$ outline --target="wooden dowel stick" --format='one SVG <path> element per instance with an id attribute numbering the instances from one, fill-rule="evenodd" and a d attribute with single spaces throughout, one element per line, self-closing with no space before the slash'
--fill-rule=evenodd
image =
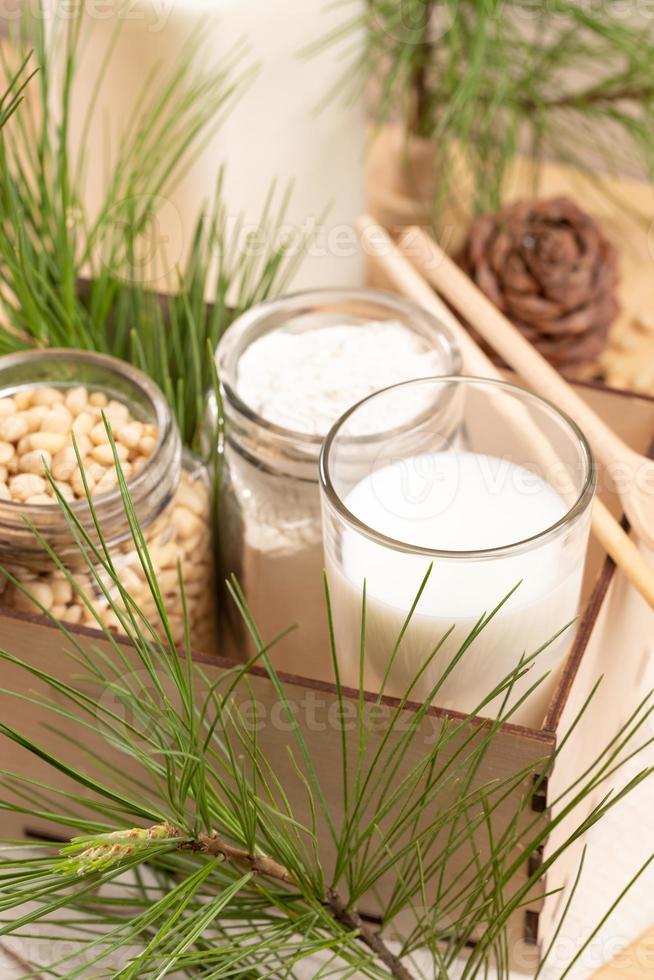
<path id="1" fill-rule="evenodd" d="M 467 374 L 504 382 L 504 377 L 490 359 L 478 346 L 453 313 L 413 267 L 406 260 L 387 234 L 366 215 L 359 220 L 361 233 L 373 234 L 379 243 L 373 257 L 398 290 L 417 301 L 449 329 L 456 340 L 462 353 L 464 370 Z M 515 404 L 499 402 L 498 408 L 510 427 L 520 432 L 538 460 L 545 473 L 560 473 L 562 460 L 528 414 Z M 578 493 L 573 487 L 569 487 L 566 495 L 564 488 L 560 488 L 566 497 L 566 503 L 571 507 Z M 384 253 L 390 255 L 390 261 L 383 262 Z"/>
<path id="2" fill-rule="evenodd" d="M 596 415 L 559 373 L 507 319 L 504 315 L 477 287 L 464 272 L 422 228 L 410 227 L 403 233 L 398 246 L 399 250 L 425 280 L 430 288 L 438 291 L 462 315 L 475 326 L 476 330 L 516 373 L 541 395 L 559 406 L 582 427 L 597 456 L 608 466 L 624 457 L 624 445 L 607 423 Z"/>
<path id="3" fill-rule="evenodd" d="M 364 215 L 359 220 L 358 225 L 367 257 L 376 264 L 396 290 L 429 311 L 449 328 L 459 344 L 463 357 L 465 370 L 470 373 L 492 378 L 502 378 L 496 367 L 477 345 L 453 313 L 443 302 L 384 230 L 371 217 Z M 654 571 L 633 542 L 599 498 L 594 499 L 591 530 L 594 536 L 649 605 L 654 609 Z"/>

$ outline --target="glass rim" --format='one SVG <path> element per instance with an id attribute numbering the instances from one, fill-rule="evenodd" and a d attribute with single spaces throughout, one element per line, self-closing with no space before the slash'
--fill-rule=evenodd
<path id="1" fill-rule="evenodd" d="M 470 375 L 448 375 L 414 379 L 389 386 L 364 398 L 342 415 L 331 429 L 324 441 L 319 461 L 319 480 L 321 491 L 329 504 L 348 525 L 373 542 L 396 551 L 432 558 L 475 560 L 486 560 L 529 551 L 550 539 L 556 537 L 586 511 L 594 498 L 597 471 L 595 459 L 588 440 L 577 423 L 548 399 L 510 382 Z M 348 509 L 334 486 L 329 470 L 330 452 L 340 430 L 352 415 L 368 402 L 389 392 L 412 385 L 433 384 L 443 385 L 451 383 L 494 388 L 547 409 L 570 429 L 582 450 L 585 473 L 583 484 L 575 500 L 561 518 L 541 531 L 515 542 L 491 548 L 467 550 L 453 550 L 429 548 L 408 543 L 384 534 L 367 525 Z"/>
<path id="2" fill-rule="evenodd" d="M 258 304 L 241 314 L 224 333 L 216 347 L 215 358 L 221 387 L 230 405 L 250 423 L 256 426 L 272 437 L 289 442 L 302 442 L 315 449 L 317 457 L 326 437 L 285 427 L 268 420 L 241 399 L 235 387 L 225 376 L 225 361 L 233 352 L 239 340 L 269 315 L 302 301 L 318 303 L 323 299 L 332 300 L 336 297 L 366 301 L 390 308 L 405 316 L 419 317 L 422 322 L 432 326 L 447 343 L 451 360 L 450 373 L 461 367 L 462 357 L 456 338 L 444 322 L 417 304 L 399 295 L 386 290 L 364 287 L 341 287 L 337 286 L 300 290 Z M 241 353 L 249 347 L 248 342 Z M 293 312 L 289 310 L 289 321 Z"/>

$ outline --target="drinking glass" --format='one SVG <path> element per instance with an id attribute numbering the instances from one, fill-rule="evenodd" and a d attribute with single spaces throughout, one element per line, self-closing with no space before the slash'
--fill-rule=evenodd
<path id="1" fill-rule="evenodd" d="M 322 450 L 320 469 L 324 551 L 331 594 L 337 648 L 343 682 L 358 684 L 365 582 L 364 678 L 367 688 L 402 697 L 419 673 L 410 697 L 419 701 L 434 693 L 434 703 L 445 708 L 491 716 L 510 711 L 513 723 L 541 725 L 574 630 L 569 627 L 578 609 L 596 475 L 589 444 L 575 423 L 550 403 L 509 383 L 453 375 L 412 381 L 379 391 L 350 409 L 332 428 Z"/>

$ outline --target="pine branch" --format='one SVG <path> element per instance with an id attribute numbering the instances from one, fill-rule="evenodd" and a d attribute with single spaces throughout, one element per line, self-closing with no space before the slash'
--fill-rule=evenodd
<path id="1" fill-rule="evenodd" d="M 272 858 L 263 855 L 253 854 L 230 845 L 215 833 L 201 835 L 196 840 L 186 841 L 181 845 L 181 849 L 188 849 L 215 857 L 223 857 L 225 860 L 247 869 L 255 875 L 260 875 L 285 884 L 294 884 L 294 878 L 288 870 Z M 185 836 L 179 831 L 175 831 L 172 836 Z"/>
<path id="2" fill-rule="evenodd" d="M 329 890 L 326 904 L 338 922 L 356 933 L 361 942 L 371 950 L 389 970 L 392 976 L 400 980 L 413 980 L 412 975 L 397 956 L 390 950 L 378 932 L 365 923 L 357 911 L 349 908 L 337 891 Z M 239 866 L 246 868 L 256 875 L 261 875 L 286 884 L 295 884 L 294 880 L 289 871 L 273 859 L 265 856 L 251 854 L 246 851 L 230 846 L 215 833 L 210 835 L 202 835 L 195 841 L 187 842 L 181 847 L 215 856 L 219 856 Z"/>
<path id="3" fill-rule="evenodd" d="M 359 938 L 388 968 L 392 976 L 400 980 L 413 980 L 411 973 L 392 952 L 387 946 L 379 933 L 366 924 L 356 910 L 350 909 L 337 891 L 329 890 L 326 904 L 338 922 L 357 934 Z M 232 847 L 215 834 L 203 835 L 196 841 L 188 842 L 182 846 L 214 856 L 222 856 L 226 860 L 246 868 L 256 875 L 262 875 L 286 884 L 293 884 L 294 880 L 289 871 L 270 857 L 250 854 L 244 850 Z"/>
<path id="4" fill-rule="evenodd" d="M 473 210 L 494 210 L 501 202 L 510 163 L 520 148 L 530 147 L 539 160 L 554 155 L 584 170 L 590 160 L 604 159 L 606 169 L 615 169 L 622 156 L 649 176 L 654 176 L 654 128 L 651 124 L 654 101 L 651 66 L 654 56 L 654 29 L 627 22 L 608 5 L 586 6 L 567 1 L 540 8 L 513 0 L 502 3 L 478 3 L 473 0 L 408 0 L 400 5 L 384 0 L 369 0 L 365 35 L 347 75 L 359 94 L 370 78 L 374 79 L 375 112 L 379 123 L 401 116 L 408 134 L 434 140 L 437 175 L 433 214 L 437 221 L 449 196 L 457 196 L 457 173 L 448 163 L 452 153 L 463 151 L 474 182 Z M 566 130 L 561 121 L 563 112 L 574 114 L 575 124 Z M 343 42 L 342 33 L 325 39 L 325 44 Z M 361 24 L 349 22 L 349 32 L 360 31 Z M 429 21 L 439 42 L 430 41 Z M 618 138 L 605 140 L 606 127 Z"/>
<path id="5" fill-rule="evenodd" d="M 349 929 L 355 931 L 362 942 L 372 950 L 375 954 L 388 968 L 392 976 L 400 980 L 413 980 L 412 974 L 402 963 L 400 959 L 388 948 L 379 934 L 363 921 L 357 912 L 348 908 L 346 904 L 337 892 L 331 890 L 328 897 L 328 905 L 337 921 Z"/>
<path id="6" fill-rule="evenodd" d="M 585 91 L 566 94 L 546 99 L 542 103 L 530 98 L 520 99 L 520 105 L 526 111 L 544 108 L 548 110 L 563 108 L 573 108 L 580 109 L 593 106 L 608 106 L 623 102 L 640 103 L 654 99 L 654 85 L 631 87 L 627 86 L 608 92 L 598 87 L 593 87 Z"/>
<path id="7" fill-rule="evenodd" d="M 526 113 L 541 110 L 551 110 L 571 108 L 582 110 L 587 107 L 598 106 L 609 106 L 625 102 L 640 103 L 654 99 L 654 83 L 650 86 L 628 87 L 619 88 L 609 92 L 595 86 L 584 91 L 572 93 L 565 93 L 554 97 L 539 99 L 527 96 L 517 98 L 517 106 Z M 489 93 L 480 93 L 479 98 L 481 103 L 488 105 L 492 102 L 493 95 Z M 434 96 L 431 104 L 445 104 L 448 99 Z"/>
<path id="8" fill-rule="evenodd" d="M 432 46 L 430 38 L 431 21 L 436 0 L 427 0 L 421 14 L 423 21 L 419 32 L 421 36 L 415 45 L 413 60 L 413 93 L 415 104 L 410 110 L 411 120 L 411 127 L 415 133 L 422 134 L 422 126 L 428 117 L 432 96 L 428 78 L 432 56 Z"/>
<path id="9" fill-rule="evenodd" d="M 229 844 L 216 832 L 202 834 L 191 840 L 184 831 L 168 824 L 153 826 L 144 830 L 135 829 L 116 833 L 107 838 L 96 839 L 87 847 L 83 846 L 83 838 L 64 848 L 63 854 L 69 855 L 73 849 L 76 853 L 68 866 L 79 873 L 92 868 L 106 866 L 107 862 L 116 863 L 132 856 L 137 846 L 161 846 L 162 841 L 178 841 L 177 848 L 181 851 L 190 851 L 220 858 L 251 873 L 287 885 L 299 886 L 290 871 L 273 858 L 264 855 L 254 854 Z M 365 923 L 357 911 L 350 908 L 338 892 L 330 888 L 324 903 L 338 922 L 356 934 L 362 943 L 371 950 L 398 980 L 413 980 L 412 975 L 397 956 L 392 953 L 378 932 Z"/>

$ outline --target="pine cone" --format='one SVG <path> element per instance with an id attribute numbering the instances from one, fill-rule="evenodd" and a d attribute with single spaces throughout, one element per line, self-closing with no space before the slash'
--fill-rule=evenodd
<path id="1" fill-rule="evenodd" d="M 595 222 L 569 199 L 561 197 L 547 200 L 518 202 L 493 215 L 480 217 L 472 225 L 459 262 L 485 294 L 507 316 L 547 359 L 565 373 L 572 374 L 596 359 L 605 347 L 609 328 L 617 313 L 618 254 Z"/>

